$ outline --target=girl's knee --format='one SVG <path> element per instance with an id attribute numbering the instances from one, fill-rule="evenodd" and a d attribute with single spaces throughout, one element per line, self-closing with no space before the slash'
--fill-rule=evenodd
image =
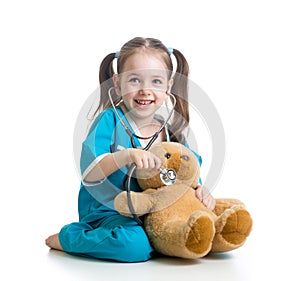
<path id="1" fill-rule="evenodd" d="M 117 227 L 117 228 L 113 230 L 113 236 L 121 242 L 120 246 L 116 254 L 117 254 L 119 261 L 128 262 L 143 262 L 149 260 L 152 256 L 154 251 L 150 244 L 149 240 L 144 230 L 140 227 L 136 227 L 132 229 L 125 229 L 121 227 Z"/>

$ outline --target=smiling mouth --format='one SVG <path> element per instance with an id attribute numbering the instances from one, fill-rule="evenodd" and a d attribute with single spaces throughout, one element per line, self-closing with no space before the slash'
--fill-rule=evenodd
<path id="1" fill-rule="evenodd" d="M 136 103 L 140 105 L 148 105 L 154 102 L 153 100 L 135 100 Z"/>

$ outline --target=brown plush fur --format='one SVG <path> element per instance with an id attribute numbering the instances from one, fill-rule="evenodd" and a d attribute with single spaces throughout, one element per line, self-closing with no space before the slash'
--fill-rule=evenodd
<path id="1" fill-rule="evenodd" d="M 136 174 L 143 192 L 131 192 L 132 201 L 136 213 L 140 216 L 146 214 L 144 222 L 146 231 L 152 244 L 157 251 L 165 255 L 186 258 L 197 258 L 202 257 L 211 252 L 223 252 L 232 250 L 242 246 L 250 232 L 252 227 L 252 220 L 250 215 L 241 201 L 234 199 L 216 199 L 216 208 L 212 211 L 208 209 L 196 198 L 194 189 L 198 184 L 198 180 L 200 176 L 200 169 L 198 161 L 194 154 L 189 149 L 178 143 L 165 142 L 152 146 L 150 151 L 161 159 L 163 168 L 171 168 L 175 170 L 177 175 L 176 183 L 171 186 L 164 186 L 161 181 L 158 172 L 152 169 L 139 169 Z M 115 207 L 121 214 L 131 216 L 128 205 L 126 192 L 121 192 L 115 199 Z"/>

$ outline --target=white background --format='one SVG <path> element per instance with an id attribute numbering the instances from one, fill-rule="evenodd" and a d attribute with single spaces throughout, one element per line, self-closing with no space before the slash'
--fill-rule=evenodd
<path id="1" fill-rule="evenodd" d="M 218 260 L 205 259 L 197 265 L 177 260 L 157 261 L 150 272 L 160 269 L 164 278 L 173 275 L 182 278 L 178 270 L 183 269 L 187 277 L 196 274 L 209 280 L 217 280 L 223 276 L 223 280 L 261 280 L 276 277 L 292 280 L 299 278 L 296 260 L 293 256 L 299 252 L 298 227 L 299 151 L 299 143 L 300 45 L 300 10 L 298 1 L 255 1 L 155 1 L 0 1 L 0 28 L 1 32 L 0 61 L 1 173 L 2 177 L 1 212 L 1 248 L 3 280 L 35 279 L 50 280 L 57 278 L 68 280 L 98 280 L 105 274 L 106 280 L 120 272 L 121 276 L 135 272 L 131 279 L 141 280 L 140 276 L 148 276 L 147 267 L 151 262 L 138 266 L 108 263 L 94 262 L 71 258 L 51 252 L 44 246 L 44 240 L 48 235 L 56 232 L 65 224 L 77 220 L 77 196 L 79 181 L 73 159 L 73 131 L 78 113 L 86 99 L 98 85 L 98 73 L 100 62 L 106 54 L 116 51 L 126 42 L 135 36 L 154 37 L 163 41 L 165 45 L 179 49 L 186 57 L 190 65 L 191 79 L 207 93 L 217 108 L 224 125 L 226 137 L 226 160 L 222 177 L 213 193 L 214 197 L 233 197 L 243 200 L 252 214 L 254 221 L 253 232 L 244 247 Z M 226 263 L 226 269 L 218 270 L 221 263 Z M 87 265 L 87 270 L 78 271 L 83 265 Z"/>

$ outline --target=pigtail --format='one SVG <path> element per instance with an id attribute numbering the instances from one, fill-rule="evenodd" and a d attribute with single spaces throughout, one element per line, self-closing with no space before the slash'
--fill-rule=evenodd
<path id="1" fill-rule="evenodd" d="M 113 78 L 114 72 L 113 65 L 113 61 L 115 58 L 116 54 L 114 53 L 110 53 L 103 59 L 100 65 L 99 73 L 100 91 L 100 99 L 99 104 L 95 112 L 93 117 L 94 117 L 100 112 L 104 110 L 109 107 L 110 103 L 108 95 L 108 89 L 114 86 L 112 76 Z M 113 96 L 112 96 L 114 100 L 117 98 L 116 94 L 112 91 Z"/>
<path id="2" fill-rule="evenodd" d="M 176 141 L 184 144 L 185 138 L 184 140 L 183 130 L 188 126 L 189 122 L 189 115 L 188 92 L 188 83 L 189 67 L 188 63 L 183 55 L 179 50 L 173 49 L 173 54 L 177 61 L 177 67 L 175 75 L 174 73 L 173 81 L 172 92 L 175 96 L 177 101 L 175 108 L 175 115 L 170 126 L 171 138 L 172 141 Z"/>

